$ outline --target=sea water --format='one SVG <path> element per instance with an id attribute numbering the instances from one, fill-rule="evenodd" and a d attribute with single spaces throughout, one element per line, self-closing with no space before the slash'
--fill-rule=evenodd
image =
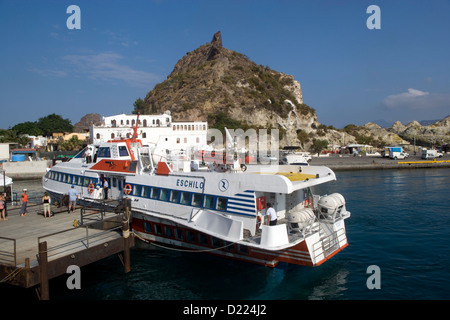
<path id="1" fill-rule="evenodd" d="M 346 224 L 349 246 L 325 263 L 315 268 L 284 264 L 271 268 L 217 257 L 203 253 L 189 253 L 159 248 L 137 241 L 137 245 L 131 251 L 131 271 L 126 274 L 118 257 L 113 256 L 85 267 L 81 268 L 81 289 L 68 289 L 66 283 L 69 275 L 50 280 L 50 300 L 82 299 L 119 300 L 302 300 L 359 300 L 450 299 L 450 200 L 449 195 L 450 169 L 404 169 L 400 170 L 376 170 L 336 172 L 337 180 L 314 189 L 317 194 L 341 193 L 345 197 L 347 210 L 352 213 Z M 16 190 L 27 186 L 30 194 L 41 196 L 42 191 L 39 181 L 18 181 L 15 185 Z M 11 290 L 8 286 L 8 297 L 18 294 L 23 300 L 25 289 Z M 378 288 L 371 286 L 373 276 L 377 276 Z M 28 288 L 28 298 L 33 299 L 34 295 Z M 379 270 L 375 275 L 373 265 Z"/>

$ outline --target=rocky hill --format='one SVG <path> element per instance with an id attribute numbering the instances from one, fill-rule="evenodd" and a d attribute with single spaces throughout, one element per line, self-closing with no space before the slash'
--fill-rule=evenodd
<path id="1" fill-rule="evenodd" d="M 413 121 L 405 125 L 398 121 L 393 124 L 391 128 L 382 128 L 375 123 L 368 123 L 363 126 L 359 126 L 349 125 L 339 132 L 346 133 L 347 140 L 346 144 L 354 142 L 373 145 L 379 147 L 391 145 L 402 145 L 409 144 L 418 146 L 433 147 L 442 145 L 450 142 L 450 116 L 445 118 L 430 125 L 424 126 L 417 121 Z"/>
<path id="2" fill-rule="evenodd" d="M 379 147 L 402 143 L 416 135 L 416 141 L 419 135 L 438 134 L 449 135 L 449 119 L 425 127 L 415 122 L 404 126 L 398 122 L 390 128 L 382 128 L 373 122 L 362 126 L 349 125 L 341 131 L 319 123 L 314 109 L 303 103 L 301 84 L 290 75 L 275 71 L 266 66 L 258 65 L 243 54 L 224 48 L 220 31 L 215 33 L 211 41 L 188 53 L 178 61 L 166 80 L 156 85 L 146 96 L 144 100 L 138 99 L 134 105 L 134 113 L 149 114 L 161 113 L 170 110 L 174 121 L 192 121 L 197 120 L 208 121 L 210 127 L 223 128 L 223 127 L 248 129 L 249 128 L 275 128 L 280 130 L 280 146 L 297 145 L 308 151 L 316 140 L 327 140 L 329 146 L 356 143 L 368 144 Z"/>
<path id="3" fill-rule="evenodd" d="M 405 125 L 398 121 L 393 124 L 392 128 L 388 128 L 387 131 L 394 133 L 411 142 L 415 139 L 416 143 L 422 145 L 426 146 L 437 145 L 441 145 L 450 142 L 450 116 L 447 117 L 430 125 L 424 126 L 417 121 L 413 121 Z"/>
<path id="4" fill-rule="evenodd" d="M 284 144 L 298 144 L 297 131 L 300 127 L 309 132 L 319 125 L 315 110 L 303 103 L 301 88 L 299 82 L 294 80 L 293 76 L 275 71 L 266 66 L 258 65 L 243 54 L 227 49 L 222 44 L 221 32 L 216 32 L 211 41 L 188 53 L 177 62 L 173 70 L 166 80 L 158 84 L 146 96 L 143 103 L 135 107 L 134 113 L 139 111 L 144 114 L 153 114 L 170 110 L 175 121 L 207 120 L 211 127 L 220 127 L 224 125 L 233 128 L 278 128 Z"/>
<path id="5" fill-rule="evenodd" d="M 100 114 L 94 113 L 89 113 L 91 114 L 87 114 L 81 118 L 79 122 L 74 125 L 74 132 L 88 132 L 89 128 L 92 124 L 96 125 L 100 125 L 102 121 L 102 118 Z"/>

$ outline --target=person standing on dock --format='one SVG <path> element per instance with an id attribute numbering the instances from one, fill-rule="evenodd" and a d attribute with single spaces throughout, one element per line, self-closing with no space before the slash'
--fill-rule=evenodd
<path id="1" fill-rule="evenodd" d="M 1 218 L 0 220 L 8 220 L 5 213 L 6 211 L 6 200 L 3 194 L 0 194 L 0 212 Z"/>
<path id="2" fill-rule="evenodd" d="M 20 204 L 21 202 L 20 216 L 24 216 L 27 215 L 28 211 L 27 212 L 28 197 L 26 193 L 27 191 L 27 189 L 23 189 L 23 193 L 21 195 Z"/>
<path id="3" fill-rule="evenodd" d="M 48 217 L 52 216 L 51 215 L 51 212 L 50 207 L 51 199 L 47 192 L 45 192 L 43 197 L 42 200 L 44 212 L 44 218 L 47 217 L 47 211 L 48 213 Z"/>
<path id="4" fill-rule="evenodd" d="M 74 186 L 75 185 L 72 185 L 70 190 L 67 193 L 69 197 L 69 202 L 68 213 L 69 211 L 69 214 L 72 207 L 72 212 L 74 212 L 76 207 L 76 202 L 78 199 L 78 194 Z"/>

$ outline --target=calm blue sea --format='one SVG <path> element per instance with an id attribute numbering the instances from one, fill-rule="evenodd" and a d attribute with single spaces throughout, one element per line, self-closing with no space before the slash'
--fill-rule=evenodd
<path id="1" fill-rule="evenodd" d="M 318 194 L 338 192 L 344 195 L 347 202 L 347 209 L 353 214 L 346 221 L 349 246 L 326 263 L 316 268 L 288 265 L 283 264 L 274 269 L 220 258 L 201 253 L 183 253 L 156 248 L 151 245 L 141 243 L 131 251 L 131 273 L 125 274 L 120 261 L 116 255 L 82 269 L 81 290 L 69 290 L 66 286 L 66 275 L 50 281 L 50 299 L 55 300 L 81 299 L 160 300 L 378 300 L 437 300 L 450 299 L 450 200 L 449 195 L 450 169 L 406 169 L 402 170 L 377 170 L 336 172 L 338 180 L 316 189 Z M 369 289 L 366 282 L 373 273 L 367 273 L 368 266 L 378 266 L 380 271 L 380 289 Z M 22 288 L 18 295 L 35 299 L 34 291 L 28 290 L 25 295 Z M 14 289 L 9 295 L 14 296 Z"/>

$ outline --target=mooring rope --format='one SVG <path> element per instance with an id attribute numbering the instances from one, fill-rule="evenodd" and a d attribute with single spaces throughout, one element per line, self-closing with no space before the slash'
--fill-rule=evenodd
<path id="1" fill-rule="evenodd" d="M 19 274 L 23 269 L 24 268 L 17 268 L 14 270 L 4 278 L 0 280 L 0 283 L 4 283 L 11 280 Z"/>
<path id="2" fill-rule="evenodd" d="M 170 250 L 182 252 L 192 252 L 196 253 L 205 252 L 209 252 L 218 250 L 231 246 L 238 242 L 233 242 L 224 246 L 210 249 L 203 249 L 205 250 L 197 249 L 191 249 L 193 250 L 187 249 L 178 249 L 159 245 L 153 242 L 143 238 L 135 232 L 133 230 L 133 234 L 141 240 L 154 246 Z"/>

